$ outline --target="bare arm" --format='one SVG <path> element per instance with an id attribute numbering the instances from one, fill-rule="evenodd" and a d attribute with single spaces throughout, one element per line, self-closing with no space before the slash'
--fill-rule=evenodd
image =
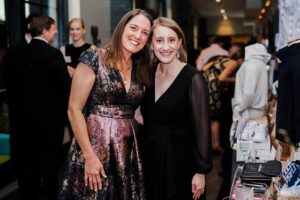
<path id="1" fill-rule="evenodd" d="M 137 122 L 142 125 L 144 124 L 143 117 L 141 113 L 140 106 L 136 109 L 134 117 Z"/>
<path id="2" fill-rule="evenodd" d="M 73 77 L 73 72 L 74 74 L 75 69 L 69 65 L 67 65 L 68 72 L 71 78 Z M 65 46 L 62 46 L 60 49 L 61 53 L 62 51 L 63 56 L 66 56 L 66 52 L 65 54 L 66 50 Z"/>
<path id="3" fill-rule="evenodd" d="M 213 62 L 214 61 L 212 61 L 207 63 L 203 66 L 202 71 L 206 72 L 204 71 L 206 71 L 212 66 Z"/>
<path id="4" fill-rule="evenodd" d="M 235 82 L 235 77 L 233 77 L 231 76 L 233 72 L 234 72 L 237 67 L 237 62 L 233 60 L 230 60 L 226 62 L 226 66 L 224 70 L 221 73 L 218 78 L 219 81 L 222 82 Z"/>
<path id="5" fill-rule="evenodd" d="M 87 125 L 84 117 L 82 111 L 85 104 L 95 81 L 95 75 L 91 68 L 81 62 L 76 69 L 74 73 L 72 84 L 70 97 L 69 102 L 68 114 L 69 118 L 74 134 L 75 138 L 79 145 L 83 153 L 85 160 L 85 185 L 87 186 L 89 182 L 90 188 L 95 190 L 95 191 L 102 187 L 99 171 L 103 177 L 106 177 L 102 164 L 95 154 L 92 148 L 88 135 Z"/>
<path id="6" fill-rule="evenodd" d="M 83 108 L 86 102 L 95 80 L 95 75 L 92 70 L 82 63 L 80 63 L 74 73 L 72 84 L 70 97 L 69 102 L 68 114 L 72 128 L 74 132 L 74 135 L 82 150 L 84 155 L 84 157 L 88 157 L 94 153 L 91 147 L 90 141 L 89 141 L 85 119 L 82 113 Z"/>
<path id="7" fill-rule="evenodd" d="M 62 51 L 63 56 L 65 56 L 65 46 L 62 46 L 60 49 L 61 53 Z"/>

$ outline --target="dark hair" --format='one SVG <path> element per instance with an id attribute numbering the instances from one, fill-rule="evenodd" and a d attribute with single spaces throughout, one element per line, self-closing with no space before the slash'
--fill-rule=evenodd
<path id="1" fill-rule="evenodd" d="M 33 18 L 40 16 L 40 14 L 36 13 L 32 13 L 30 14 L 29 15 L 25 20 L 24 23 L 24 27 L 25 33 L 29 33 L 30 32 L 29 29 L 31 22 L 32 24 Z"/>
<path id="2" fill-rule="evenodd" d="M 30 26 L 30 34 L 34 37 L 42 35 L 44 29 L 49 30 L 51 26 L 51 25 L 55 24 L 55 20 L 48 16 L 36 16 L 38 17 L 34 17 L 32 22 Z"/>
<path id="3" fill-rule="evenodd" d="M 180 54 L 178 59 L 183 62 L 187 62 L 187 54 L 186 45 L 186 41 L 184 33 L 178 24 L 178 23 L 173 20 L 169 18 L 164 17 L 160 17 L 156 19 L 155 18 L 151 31 L 151 36 L 153 36 L 153 32 L 154 30 L 157 26 L 161 26 L 169 28 L 173 30 L 177 35 L 180 40 L 181 38 L 181 45 L 178 51 L 179 51 L 179 55 Z M 153 60 L 153 64 L 156 63 L 158 63 L 157 59 L 154 58 Z"/>
<path id="4" fill-rule="evenodd" d="M 147 18 L 150 21 L 151 27 L 153 23 L 153 20 L 149 13 L 144 10 L 139 9 L 135 9 L 126 13 L 121 19 L 115 29 L 110 40 L 106 46 L 107 50 L 105 56 L 104 62 L 107 67 L 112 68 L 119 70 L 117 67 L 117 62 L 123 59 L 122 42 L 122 37 L 125 27 L 130 20 L 136 16 L 141 14 Z M 132 61 L 133 65 L 137 66 L 137 78 L 141 81 L 146 85 L 151 85 L 150 76 L 150 55 L 149 50 L 150 42 L 149 37 L 146 44 L 142 50 L 132 55 Z"/>
<path id="5" fill-rule="evenodd" d="M 213 43 L 219 44 L 220 46 L 226 50 L 230 50 L 229 49 L 231 46 L 231 37 L 229 36 L 216 36 L 213 41 Z"/>

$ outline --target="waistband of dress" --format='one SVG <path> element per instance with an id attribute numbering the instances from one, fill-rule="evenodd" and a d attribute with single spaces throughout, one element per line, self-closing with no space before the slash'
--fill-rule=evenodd
<path id="1" fill-rule="evenodd" d="M 133 110 L 131 106 L 125 105 L 108 105 L 110 106 L 104 105 L 98 105 L 94 107 L 92 113 L 96 115 L 99 115 L 103 117 L 106 117 L 118 119 L 126 119 L 133 118 L 134 116 L 135 111 Z"/>

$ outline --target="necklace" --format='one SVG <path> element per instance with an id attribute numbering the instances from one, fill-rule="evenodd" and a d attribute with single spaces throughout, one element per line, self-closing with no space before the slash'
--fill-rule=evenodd
<path id="1" fill-rule="evenodd" d="M 127 83 L 127 78 L 123 71 L 120 70 L 120 72 L 124 85 L 128 84 Z"/>
<path id="2" fill-rule="evenodd" d="M 127 85 L 127 79 L 126 72 L 132 68 L 130 64 L 128 67 L 121 70 L 121 68 L 119 71 L 124 84 L 125 85 Z"/>

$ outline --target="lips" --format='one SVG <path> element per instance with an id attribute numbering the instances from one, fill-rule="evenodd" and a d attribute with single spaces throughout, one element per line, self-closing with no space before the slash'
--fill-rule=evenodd
<path id="1" fill-rule="evenodd" d="M 160 52 L 160 54 L 164 56 L 168 56 L 172 54 L 172 50 L 171 52 L 165 51 L 164 52 Z"/>
<path id="2" fill-rule="evenodd" d="M 140 43 L 138 41 L 134 40 L 129 40 L 133 45 L 138 46 Z"/>

